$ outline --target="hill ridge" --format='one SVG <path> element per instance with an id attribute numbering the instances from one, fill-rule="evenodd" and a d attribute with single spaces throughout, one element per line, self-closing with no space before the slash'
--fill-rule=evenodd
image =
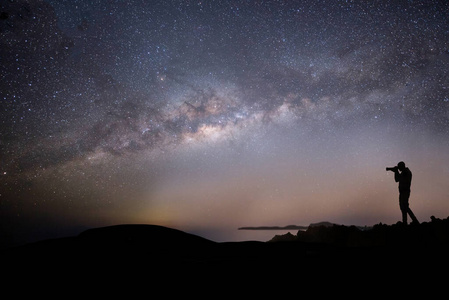
<path id="1" fill-rule="evenodd" d="M 321 243 L 342 246 L 361 246 L 365 247 L 370 246 L 388 246 L 409 244 L 422 245 L 432 245 L 449 244 L 449 217 L 445 219 L 439 219 L 432 216 L 430 222 L 425 222 L 418 224 L 412 224 L 405 226 L 400 222 L 392 225 L 387 225 L 380 223 L 368 228 L 351 225 L 351 226 L 332 224 L 327 222 L 322 222 L 309 226 L 306 231 L 299 230 L 296 235 L 288 234 L 275 236 L 268 242 L 278 242 L 287 241 L 292 242 Z"/>
<path id="2" fill-rule="evenodd" d="M 171 272 L 178 270 L 189 272 L 194 268 L 202 268 L 211 272 L 222 272 L 223 268 L 227 270 L 243 269 L 250 270 L 277 268 L 298 268 L 302 270 L 315 270 L 318 265 L 325 268 L 337 264 L 339 268 L 351 266 L 357 268 L 363 262 L 361 272 L 370 269 L 383 267 L 382 271 L 393 269 L 399 257 L 403 261 L 409 260 L 421 266 L 440 266 L 445 263 L 449 264 L 448 252 L 449 248 L 449 217 L 442 220 L 433 217 L 430 222 L 424 222 L 419 225 L 402 226 L 400 223 L 391 225 L 377 224 L 372 229 L 363 231 L 354 226 L 335 225 L 331 226 L 312 226 L 305 231 L 299 230 L 296 235 L 290 234 L 275 237 L 268 242 L 228 242 L 218 243 L 176 229 L 155 225 L 118 225 L 89 229 L 76 236 L 39 242 L 13 248 L 0 252 L 4 258 L 4 269 L 10 272 L 29 272 L 37 276 L 41 270 L 53 270 L 53 274 L 76 274 L 76 271 L 94 270 L 104 275 L 110 270 L 126 271 L 124 274 L 142 269 L 164 272 Z"/>

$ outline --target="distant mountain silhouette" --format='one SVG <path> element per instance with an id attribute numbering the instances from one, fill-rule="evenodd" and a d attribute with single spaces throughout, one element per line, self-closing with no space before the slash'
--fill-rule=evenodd
<path id="1" fill-rule="evenodd" d="M 324 226 L 325 227 L 331 227 L 338 224 L 333 223 L 325 221 L 317 223 L 312 223 L 308 226 L 297 225 L 277 226 L 264 226 L 244 227 L 239 227 L 238 230 L 306 230 L 310 227 Z M 370 229 L 372 227 L 365 227 L 358 226 L 356 227 L 362 230 Z"/>
<path id="2" fill-rule="evenodd" d="M 327 221 L 323 221 L 323 222 L 316 223 L 312 223 L 308 226 L 311 227 L 315 227 L 320 226 L 327 227 L 331 227 L 335 225 L 339 225 L 340 224 L 332 223 Z"/>
<path id="3" fill-rule="evenodd" d="M 286 226 L 264 226 L 246 227 L 239 227 L 238 230 L 305 230 L 309 227 L 308 226 L 292 225 L 288 225 Z"/>

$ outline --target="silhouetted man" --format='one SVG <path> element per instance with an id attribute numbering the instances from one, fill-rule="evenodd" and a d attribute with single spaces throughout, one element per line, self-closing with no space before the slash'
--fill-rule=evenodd
<path id="1" fill-rule="evenodd" d="M 395 172 L 395 181 L 399 183 L 399 203 L 402 214 L 403 224 L 407 226 L 407 213 L 409 214 L 413 222 L 419 224 L 419 222 L 409 207 L 410 188 L 412 179 L 412 172 L 406 167 L 404 162 L 400 161 L 396 167 L 392 168 L 388 168 L 386 169 Z"/>

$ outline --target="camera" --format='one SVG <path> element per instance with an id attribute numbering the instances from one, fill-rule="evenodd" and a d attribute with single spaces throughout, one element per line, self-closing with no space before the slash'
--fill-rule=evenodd
<path id="1" fill-rule="evenodd" d="M 398 170 L 398 169 L 397 165 L 396 167 L 386 167 L 386 171 L 393 171 L 394 172 Z"/>

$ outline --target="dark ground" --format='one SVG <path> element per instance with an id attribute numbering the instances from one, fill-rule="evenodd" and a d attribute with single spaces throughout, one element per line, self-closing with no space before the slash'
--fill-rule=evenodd
<path id="1" fill-rule="evenodd" d="M 442 220 L 433 218 L 430 222 L 425 222 L 418 225 L 375 225 L 372 229 L 363 231 L 354 226 L 314 226 L 305 231 L 299 231 L 296 236 L 290 234 L 275 237 L 269 242 L 239 242 L 217 243 L 181 231 L 154 225 L 121 225 L 87 230 L 77 236 L 38 242 L 2 251 L 2 273 L 7 275 L 2 284 L 22 282 L 24 286 L 63 285 L 69 284 L 79 288 L 91 284 L 96 287 L 98 282 L 108 282 L 107 291 L 111 291 L 111 286 L 150 286 L 157 289 L 161 284 L 170 283 L 189 285 L 207 282 L 236 284 L 237 282 L 288 281 L 296 282 L 301 289 L 311 287 L 306 282 L 324 286 L 329 283 L 347 286 L 368 286 L 376 293 L 388 286 L 413 293 L 416 289 L 427 289 L 429 283 L 433 288 L 426 290 L 426 294 L 445 287 L 448 278 L 449 254 L 449 218 Z M 259 286 L 258 291 L 269 287 Z"/>

